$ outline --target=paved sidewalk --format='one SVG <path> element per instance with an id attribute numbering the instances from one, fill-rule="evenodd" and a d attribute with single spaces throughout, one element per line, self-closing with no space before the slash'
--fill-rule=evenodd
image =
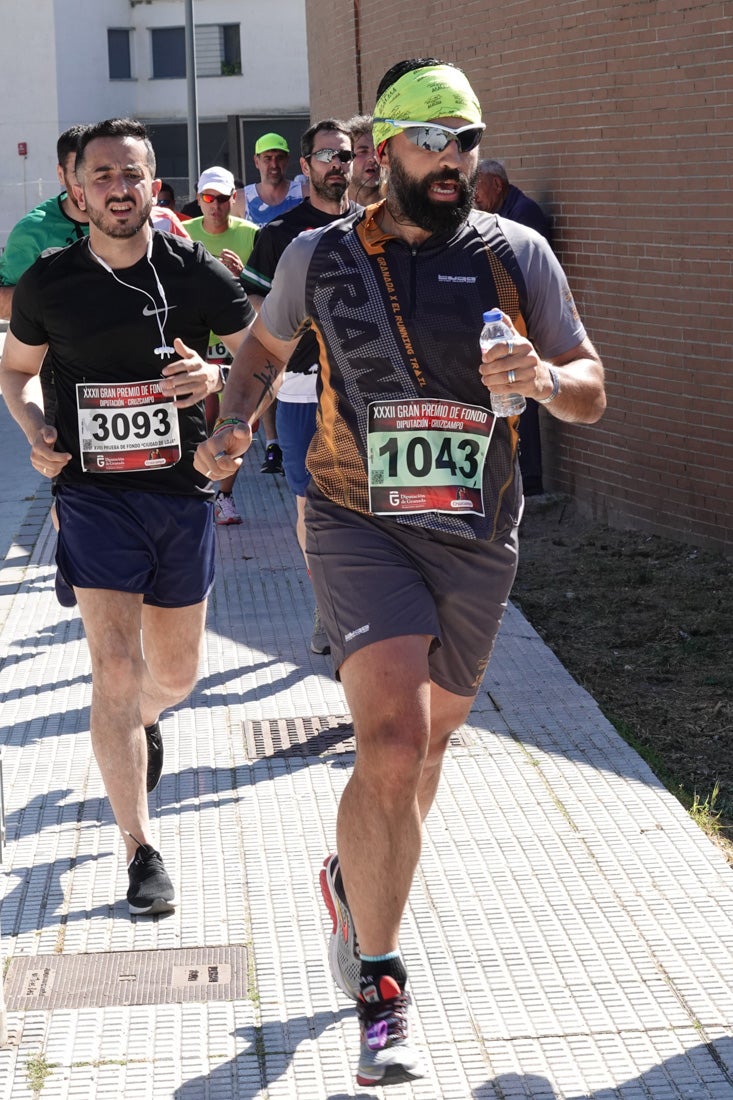
<path id="1" fill-rule="evenodd" d="M 294 509 L 283 479 L 260 475 L 258 442 L 235 489 L 246 523 L 217 531 L 219 559 L 200 680 L 191 701 L 165 718 L 166 769 L 151 799 L 155 833 L 180 895 L 176 914 L 158 919 L 128 917 L 123 852 L 89 747 L 89 662 L 78 615 L 55 603 L 48 487 L 27 471 L 25 446 L 3 449 L 5 498 L 0 500 L 1 728 L 8 832 L 0 910 L 10 1044 L 0 1050 L 0 1100 L 30 1097 L 126 1100 L 330 1100 L 383 1095 L 354 1085 L 358 1033 L 353 1012 L 328 977 L 325 915 L 316 882 L 322 859 L 333 845 L 337 801 L 353 762 L 353 732 L 342 694 L 325 659 L 308 652 L 313 602 L 293 532 Z M 719 853 L 608 724 L 515 608 L 511 608 L 469 723 L 453 736 L 402 935 L 429 1071 L 425 1080 L 389 1089 L 390 1100 L 733 1099 L 733 875 Z M 1 409 L 0 439 L 10 431 Z"/>

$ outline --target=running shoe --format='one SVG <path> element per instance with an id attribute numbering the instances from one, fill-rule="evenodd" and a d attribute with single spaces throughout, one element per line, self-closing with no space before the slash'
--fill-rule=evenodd
<path id="1" fill-rule="evenodd" d="M 361 1048 L 357 1077 L 358 1086 L 384 1086 L 411 1081 L 424 1076 L 425 1072 L 421 1054 L 411 1039 L 411 997 L 390 977 L 382 977 L 378 989 L 372 985 L 363 990 L 356 1007 L 360 1025 Z"/>
<path id="2" fill-rule="evenodd" d="M 147 744 L 147 793 L 152 792 L 158 784 L 163 770 L 164 748 L 159 724 L 157 721 L 151 725 L 144 727 Z"/>
<path id="3" fill-rule="evenodd" d="M 312 652 L 319 655 L 329 655 L 331 651 L 329 642 L 321 621 L 319 609 L 315 608 L 313 629 L 310 646 Z"/>
<path id="4" fill-rule="evenodd" d="M 219 491 L 215 499 L 214 508 L 214 516 L 216 525 L 237 525 L 242 523 L 242 517 L 237 511 L 234 503 L 232 494 Z"/>
<path id="5" fill-rule="evenodd" d="M 138 847 L 132 860 L 128 866 L 129 884 L 127 899 L 131 915 L 155 915 L 173 912 L 175 907 L 175 893 L 170 879 L 165 869 L 160 853 L 149 845 L 145 844 Z"/>
<path id="6" fill-rule="evenodd" d="M 266 446 L 265 455 L 265 459 L 261 467 L 261 473 L 284 474 L 282 463 L 282 451 L 278 443 L 272 443 Z"/>
<path id="7" fill-rule="evenodd" d="M 358 946 L 352 917 L 346 901 L 337 855 L 333 854 L 326 858 L 320 873 L 320 885 L 323 899 L 332 920 L 332 928 L 329 945 L 329 964 L 332 976 L 337 986 L 352 1000 L 358 1001 L 360 994 L 360 974 L 361 968 Z"/>

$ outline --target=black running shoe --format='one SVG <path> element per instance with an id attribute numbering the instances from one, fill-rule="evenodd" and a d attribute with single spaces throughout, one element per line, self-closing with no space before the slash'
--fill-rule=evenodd
<path id="1" fill-rule="evenodd" d="M 282 452 L 278 443 L 272 443 L 266 446 L 265 455 L 265 459 L 261 467 L 261 473 L 284 474 L 282 463 Z"/>
<path id="2" fill-rule="evenodd" d="M 421 1054 L 412 1041 L 410 1020 L 411 1004 L 410 995 L 404 992 L 394 980 L 388 977 L 382 977 L 379 990 L 372 986 L 364 990 L 357 1004 L 361 1036 L 361 1050 L 356 1080 L 361 1087 L 383 1086 L 412 1081 L 425 1075 L 425 1069 Z"/>
<path id="3" fill-rule="evenodd" d="M 153 915 L 172 913 L 175 908 L 175 892 L 170 879 L 164 867 L 161 855 L 149 845 L 140 845 L 128 867 L 129 883 L 127 897 L 130 913 L 134 915 Z"/>
<path id="4" fill-rule="evenodd" d="M 158 784 L 163 770 L 164 751 L 162 737 L 158 721 L 144 728 L 147 745 L 147 793 L 152 792 Z"/>

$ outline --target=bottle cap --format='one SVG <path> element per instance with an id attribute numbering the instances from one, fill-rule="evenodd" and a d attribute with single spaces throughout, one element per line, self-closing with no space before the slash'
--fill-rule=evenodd
<path id="1" fill-rule="evenodd" d="M 502 319 L 501 309 L 495 308 L 483 313 L 483 319 L 484 323 L 489 323 L 503 320 Z"/>

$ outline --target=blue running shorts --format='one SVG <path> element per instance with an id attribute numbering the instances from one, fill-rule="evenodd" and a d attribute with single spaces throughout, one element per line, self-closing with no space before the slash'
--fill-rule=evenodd
<path id="1" fill-rule="evenodd" d="M 316 412 L 318 407 L 316 402 L 295 402 L 279 400 L 277 406 L 276 422 L 278 439 L 282 452 L 283 466 L 287 483 L 292 492 L 298 496 L 305 496 L 310 474 L 306 467 L 306 455 L 316 428 Z"/>
<path id="2" fill-rule="evenodd" d="M 518 559 L 517 528 L 496 541 L 470 540 L 344 509 L 321 494 L 311 482 L 306 499 L 307 556 L 318 608 L 330 642 L 335 673 L 346 658 L 361 648 L 378 641 L 415 634 L 433 636 L 429 654 L 430 677 L 437 685 L 454 694 L 472 698 L 477 692 L 490 657 L 515 576 Z"/>
<path id="3" fill-rule="evenodd" d="M 212 501 L 194 497 L 129 490 L 115 490 L 92 486 L 62 485 L 57 488 L 56 500 L 59 522 L 59 532 L 56 561 L 64 579 L 74 587 L 104 589 L 143 594 L 145 603 L 165 608 L 192 606 L 206 598 L 214 581 L 215 538 Z"/>

